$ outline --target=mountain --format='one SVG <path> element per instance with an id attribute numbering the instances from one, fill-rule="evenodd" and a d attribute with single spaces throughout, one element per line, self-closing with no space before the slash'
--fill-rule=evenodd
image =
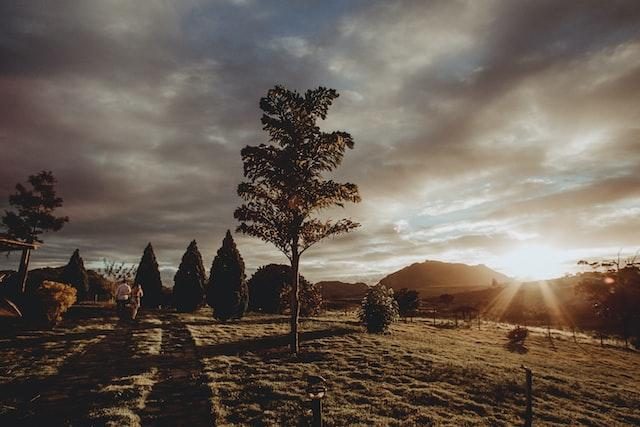
<path id="1" fill-rule="evenodd" d="M 428 260 L 421 263 L 415 263 L 391 274 L 382 279 L 381 283 L 396 290 L 403 288 L 419 291 L 422 297 L 426 297 L 444 294 L 462 292 L 489 287 L 495 282 L 500 283 L 509 282 L 510 278 L 481 264 L 472 266 L 460 263 L 450 263 Z"/>
<path id="2" fill-rule="evenodd" d="M 366 294 L 369 288 L 365 283 L 357 282 L 359 283 L 351 283 L 336 281 L 322 281 L 315 284 L 320 290 L 322 296 L 325 301 L 354 300 L 360 301 Z"/>

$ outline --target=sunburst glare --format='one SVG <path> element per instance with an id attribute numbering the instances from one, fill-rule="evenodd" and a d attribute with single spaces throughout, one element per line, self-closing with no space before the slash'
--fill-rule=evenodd
<path id="1" fill-rule="evenodd" d="M 524 245 L 514 248 L 503 254 L 496 261 L 496 266 L 507 274 L 519 280 L 539 280 L 562 276 L 566 270 L 565 261 L 566 255 L 560 251 L 549 246 L 543 245 Z"/>

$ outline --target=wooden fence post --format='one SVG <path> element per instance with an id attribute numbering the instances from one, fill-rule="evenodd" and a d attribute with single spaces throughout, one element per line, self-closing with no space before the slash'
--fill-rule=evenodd
<path id="1" fill-rule="evenodd" d="M 26 289 L 29 262 L 30 260 L 30 254 L 31 250 L 29 248 L 25 248 L 22 250 L 22 254 L 20 263 L 18 276 L 19 280 L 19 289 L 20 293 L 24 294 Z"/>

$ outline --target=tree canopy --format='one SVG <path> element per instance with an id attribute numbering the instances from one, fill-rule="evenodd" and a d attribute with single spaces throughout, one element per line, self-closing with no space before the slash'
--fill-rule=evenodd
<path id="1" fill-rule="evenodd" d="M 51 171 L 43 171 L 39 173 L 28 177 L 29 188 L 19 183 L 15 186 L 17 192 L 9 196 L 9 204 L 18 211 L 5 211 L 2 221 L 7 230 L 7 234 L 13 238 L 25 241 L 30 243 L 41 242 L 39 236 L 47 231 L 59 231 L 69 219 L 67 216 L 56 217 L 53 213 L 58 208 L 62 206 L 64 200 L 56 195 L 55 186 L 57 182 Z"/>
<path id="2" fill-rule="evenodd" d="M 261 120 L 264 129 L 269 134 L 271 145 L 246 146 L 241 152 L 244 165 L 244 175 L 249 180 L 238 185 L 238 194 L 247 202 L 235 211 L 235 216 L 240 222 L 239 231 L 272 243 L 291 260 L 295 253 L 301 254 L 315 243 L 329 236 L 348 232 L 360 225 L 348 219 L 322 221 L 311 216 L 315 212 L 335 205 L 342 206 L 346 202 L 360 202 L 357 185 L 324 179 L 322 174 L 333 170 L 340 165 L 346 149 L 354 147 L 354 142 L 350 134 L 340 131 L 322 132 L 316 123 L 318 119 L 325 119 L 329 108 L 338 95 L 335 90 L 322 87 L 307 91 L 304 96 L 276 85 L 259 103 L 264 113 Z"/>
<path id="3" fill-rule="evenodd" d="M 80 255 L 78 248 L 73 253 L 68 263 L 64 268 L 60 277 L 60 281 L 75 288 L 77 292 L 77 300 L 82 301 L 86 299 L 89 291 L 88 274 L 85 268 L 83 260 Z"/>
<path id="4" fill-rule="evenodd" d="M 269 143 L 246 147 L 241 151 L 246 181 L 239 185 L 238 194 L 245 202 L 233 214 L 240 222 L 239 231 L 273 244 L 290 260 L 292 269 L 292 290 L 291 349 L 296 354 L 298 350 L 298 319 L 299 313 L 298 280 L 299 260 L 301 255 L 312 246 L 324 238 L 349 232 L 360 225 L 350 219 L 322 220 L 315 216 L 321 210 L 335 206 L 342 206 L 347 202 L 360 202 L 357 185 L 350 183 L 340 183 L 325 178 L 323 174 L 332 171 L 340 165 L 346 150 L 354 147 L 354 141 L 350 134 L 343 131 L 323 132 L 316 122 L 326 119 L 329 108 L 338 96 L 336 90 L 323 87 L 306 91 L 303 95 L 280 86 L 274 86 L 260 101 L 260 107 L 263 112 L 261 122 L 269 137 Z"/>

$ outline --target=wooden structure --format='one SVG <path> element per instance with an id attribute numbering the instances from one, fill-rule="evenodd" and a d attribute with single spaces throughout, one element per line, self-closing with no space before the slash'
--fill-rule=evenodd
<path id="1" fill-rule="evenodd" d="M 4 252 L 21 251 L 22 253 L 18 273 L 18 280 L 20 292 L 24 293 L 26 285 L 27 275 L 31 252 L 39 247 L 37 244 L 24 242 L 11 239 L 8 236 L 0 235 L 0 253 Z"/>

